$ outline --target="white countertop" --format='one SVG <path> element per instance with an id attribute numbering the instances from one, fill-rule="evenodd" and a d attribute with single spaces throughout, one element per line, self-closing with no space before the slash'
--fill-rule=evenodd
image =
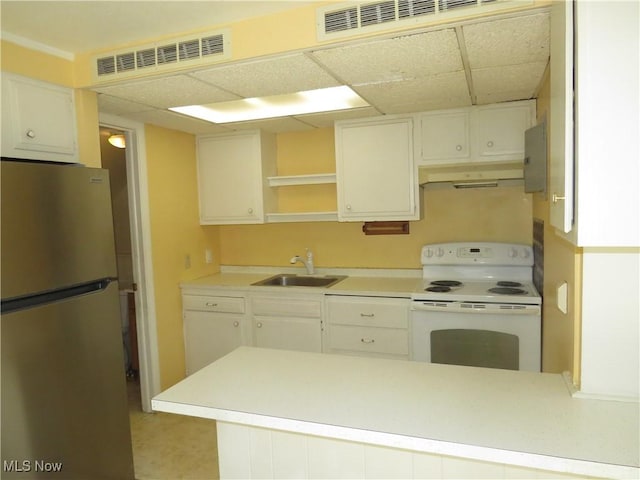
<path id="1" fill-rule="evenodd" d="M 617 478 L 636 478 L 640 477 L 639 406 L 635 403 L 572 398 L 562 375 L 431 364 L 427 363 L 241 347 L 230 354 L 197 372 L 153 399 L 152 408 L 156 410 L 250 425 L 421 451 L 579 474 Z"/>
<path id="2" fill-rule="evenodd" d="M 279 273 L 292 273 L 303 275 L 304 271 L 299 268 L 285 267 L 226 267 L 222 272 L 194 280 L 181 283 L 181 288 L 196 289 L 231 289 L 242 290 L 251 289 L 255 291 L 280 291 L 289 290 L 303 292 L 342 295 L 366 295 L 410 298 L 412 292 L 422 284 L 421 271 L 406 270 L 342 269 L 318 269 L 317 276 L 332 275 L 346 275 L 347 278 L 327 288 L 322 287 L 268 286 L 251 286 L 254 283 Z"/>

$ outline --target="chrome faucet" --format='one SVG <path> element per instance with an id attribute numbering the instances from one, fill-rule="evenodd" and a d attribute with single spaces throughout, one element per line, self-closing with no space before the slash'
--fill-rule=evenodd
<path id="1" fill-rule="evenodd" d="M 306 252 L 306 260 L 303 258 L 297 255 L 291 258 L 290 263 L 293 264 L 300 262 L 306 266 L 307 274 L 311 275 L 314 274 L 313 254 L 307 247 Z"/>

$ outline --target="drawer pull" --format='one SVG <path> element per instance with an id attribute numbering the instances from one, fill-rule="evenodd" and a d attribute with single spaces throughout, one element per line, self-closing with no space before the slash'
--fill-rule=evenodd
<path id="1" fill-rule="evenodd" d="M 367 317 L 371 318 L 376 316 L 375 315 L 374 313 L 367 314 L 363 313 L 360 313 L 360 316 L 363 317 Z"/>
<path id="2" fill-rule="evenodd" d="M 216 307 L 219 305 L 216 303 L 210 302 L 206 302 L 206 306 L 212 307 Z"/>
<path id="3" fill-rule="evenodd" d="M 234 327 L 238 327 L 239 325 L 239 321 L 234 321 L 233 324 Z"/>
<path id="4" fill-rule="evenodd" d="M 262 328 L 262 326 L 263 326 L 261 322 L 259 322 L 256 324 L 257 328 Z"/>
<path id="5" fill-rule="evenodd" d="M 361 342 L 367 344 L 371 344 L 375 343 L 375 339 L 371 339 L 361 338 Z"/>

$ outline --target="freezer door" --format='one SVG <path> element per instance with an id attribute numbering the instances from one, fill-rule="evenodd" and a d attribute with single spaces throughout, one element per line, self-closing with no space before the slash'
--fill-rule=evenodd
<path id="1" fill-rule="evenodd" d="M 12 298 L 39 292 L 53 290 L 97 279 L 117 276 L 110 191 L 108 171 L 72 165 L 61 165 L 5 161 L 1 161 L 1 282 L 3 299 Z"/>
<path id="2" fill-rule="evenodd" d="M 43 478 L 43 471 L 38 471 L 38 465 L 48 465 L 52 468 L 61 468 L 58 473 L 51 471 L 45 478 L 76 479 L 134 479 L 134 474 L 119 309 L 118 283 L 113 281 L 104 291 L 1 315 L 1 421 L 3 478 Z"/>

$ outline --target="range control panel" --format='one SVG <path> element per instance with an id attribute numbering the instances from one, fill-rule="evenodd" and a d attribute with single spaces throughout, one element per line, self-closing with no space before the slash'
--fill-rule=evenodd
<path id="1" fill-rule="evenodd" d="M 512 266 L 529 266 L 533 264 L 533 251 L 530 245 L 485 242 L 475 243 L 459 242 L 461 243 L 451 243 L 426 245 L 422 248 L 421 259 L 423 265 L 463 265 L 478 264 Z"/>

